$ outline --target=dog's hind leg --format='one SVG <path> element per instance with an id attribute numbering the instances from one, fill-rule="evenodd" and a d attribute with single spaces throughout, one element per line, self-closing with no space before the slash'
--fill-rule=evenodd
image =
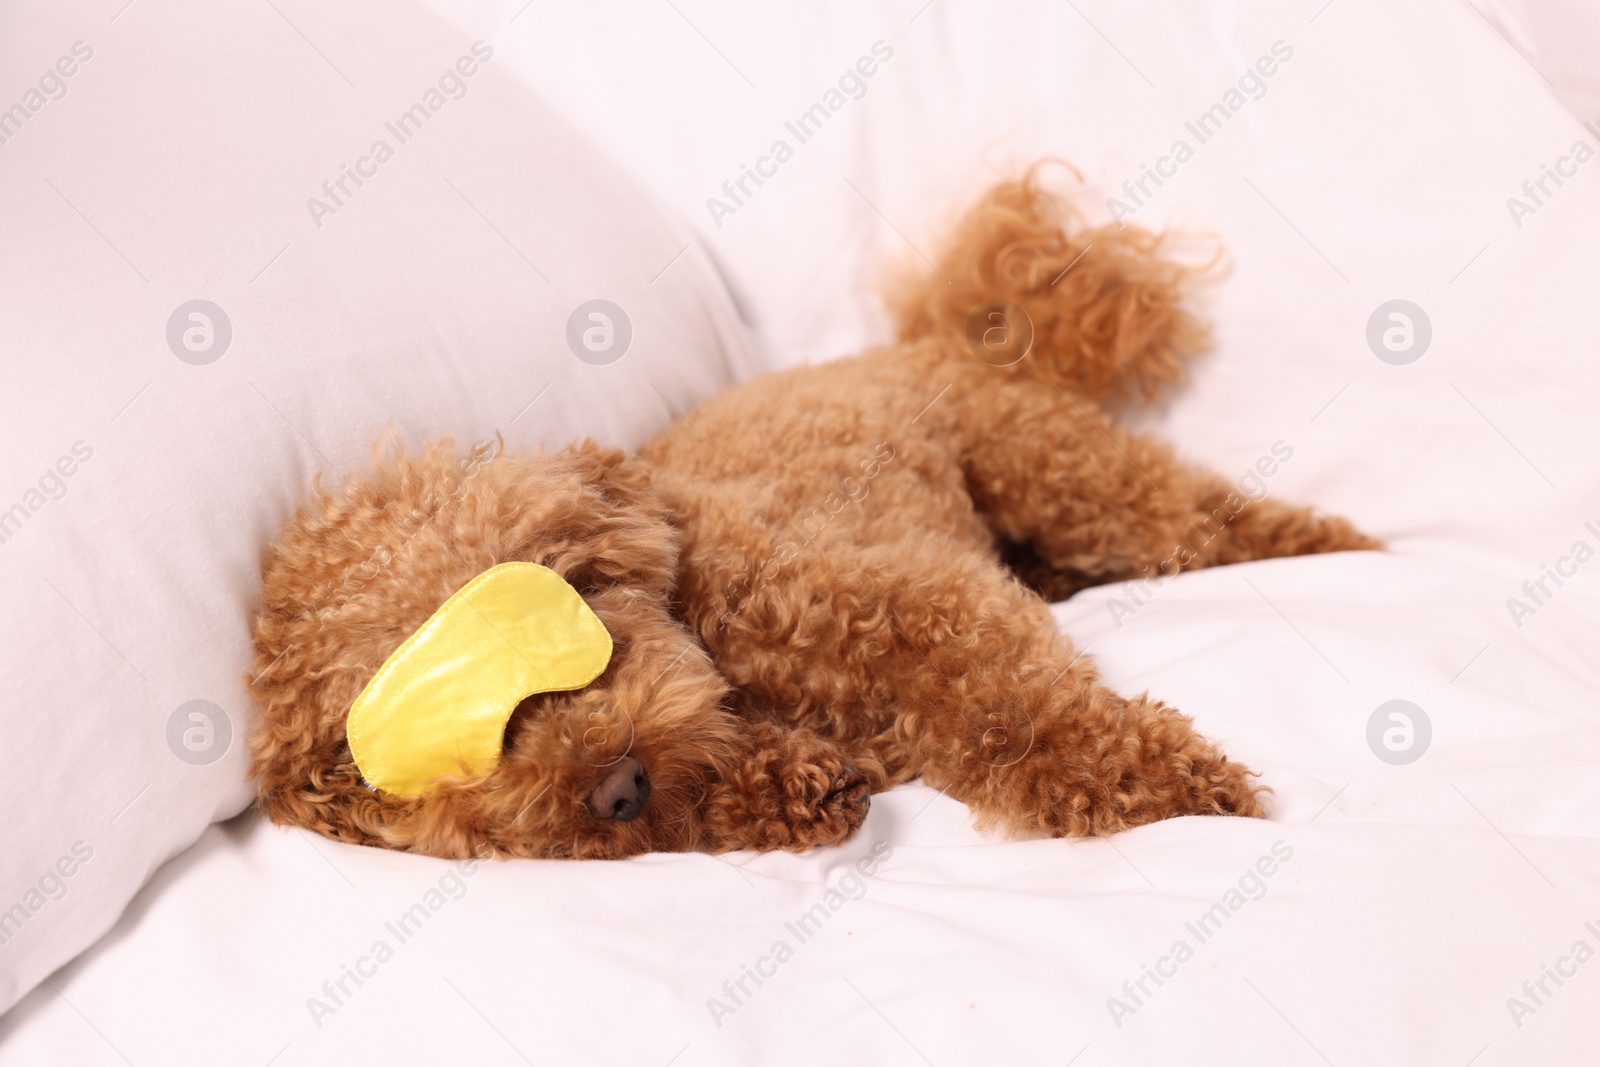
<path id="1" fill-rule="evenodd" d="M 1169 446 L 1151 436 L 1129 434 L 1096 406 L 1053 388 L 1020 389 L 1009 385 L 986 385 L 979 380 L 963 395 L 952 389 L 949 432 L 968 443 L 962 454 L 969 488 L 980 511 L 1002 539 L 1024 545 L 1075 586 L 1173 574 L 1181 570 L 1257 559 L 1382 547 L 1342 518 L 1316 515 L 1311 509 L 1271 498 L 1266 474 L 1293 455 L 1283 441 L 1263 450 L 1262 466 L 1235 480 L 1178 460 Z"/>

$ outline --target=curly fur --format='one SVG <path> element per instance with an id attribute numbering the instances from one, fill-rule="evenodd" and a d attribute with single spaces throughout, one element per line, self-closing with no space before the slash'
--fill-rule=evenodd
<path id="1" fill-rule="evenodd" d="M 1379 547 L 1344 521 L 1268 499 L 1241 506 L 1225 478 L 1180 462 L 1165 443 L 1120 429 L 1107 406 L 1156 395 L 1182 378 L 1185 357 L 1205 346 L 1206 328 L 1183 304 L 1189 269 L 1163 256 L 1163 239 L 1134 227 L 1086 229 L 1031 171 L 988 192 L 957 227 L 935 270 L 904 280 L 892 294 L 898 343 L 851 359 L 765 376 L 723 393 L 631 456 L 586 442 L 553 452 L 459 455 L 448 441 L 414 454 L 395 447 L 333 492 L 318 486 L 265 558 L 252 687 L 262 712 L 251 738 L 260 803 L 271 817 L 343 840 L 444 856 L 618 857 L 651 850 L 801 849 L 842 840 L 863 822 L 871 793 L 918 776 L 970 806 L 979 824 L 1007 832 L 1095 835 L 1181 814 L 1263 815 L 1263 791 L 1181 714 L 1155 700 L 1117 695 L 1058 632 L 1044 602 L 1003 561 L 1024 561 L 1028 578 L 1054 596 L 1097 583 L 1265 557 Z M 489 566 L 515 559 L 548 565 L 575 586 L 614 636 L 615 654 L 603 675 L 585 690 L 529 696 L 507 724 L 502 762 L 487 774 L 446 778 L 426 798 L 400 798 L 366 788 L 344 742 L 345 712 L 387 656 L 459 587 Z M 998 368 L 976 358 L 965 337 L 974 309 L 1001 300 L 1020 308 L 1032 325 L 1033 347 L 1015 364 Z M 646 767 L 654 789 L 641 816 L 628 822 L 597 817 L 586 801 L 605 768 L 627 755 Z M 1172 556 L 1201 527 L 1213 532 L 1200 547 Z"/>

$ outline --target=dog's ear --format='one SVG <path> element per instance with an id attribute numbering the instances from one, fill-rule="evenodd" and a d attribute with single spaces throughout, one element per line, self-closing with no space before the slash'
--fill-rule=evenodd
<path id="1" fill-rule="evenodd" d="M 672 593 L 678 556 L 678 537 L 641 461 L 588 441 L 551 452 L 508 453 L 485 445 L 461 455 L 448 440 L 439 440 L 417 453 L 397 446 L 376 455 L 371 472 L 351 474 L 336 490 L 319 487 L 286 527 L 264 562 L 263 614 L 317 629 L 338 619 L 371 640 L 378 662 L 457 590 L 491 566 L 512 561 L 535 562 L 554 569 L 582 593 L 623 584 L 660 597 Z M 341 632 L 347 659 L 354 632 Z"/>
<path id="2" fill-rule="evenodd" d="M 550 566 L 582 593 L 622 584 L 656 596 L 669 596 L 675 584 L 679 548 L 677 532 L 668 520 L 666 506 L 651 489 L 648 466 L 617 448 L 605 448 L 587 440 L 557 452 L 505 460 L 521 466 L 521 475 L 528 483 L 524 493 L 510 492 L 501 501 L 521 513 L 513 518 L 522 528 L 522 540 L 515 557 Z M 553 492 L 554 499 L 536 497 Z"/>

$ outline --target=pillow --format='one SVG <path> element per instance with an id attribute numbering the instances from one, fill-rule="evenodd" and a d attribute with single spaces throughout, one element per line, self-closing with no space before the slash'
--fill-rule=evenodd
<path id="1" fill-rule="evenodd" d="M 248 628 L 262 551 L 320 471 L 335 475 L 363 463 L 389 426 L 407 440 L 450 434 L 463 446 L 504 433 L 507 447 L 557 445 L 582 436 L 633 447 L 720 388 L 759 369 L 727 289 L 685 225 L 667 215 L 502 72 L 494 40 L 462 37 L 413 4 L 222 4 L 171 0 L 126 7 L 101 23 L 47 3 L 12 11 L 0 48 L 0 68 L 17 73 L 0 88 L 0 285 L 5 387 L 0 396 L 0 637 L 6 656 L 0 808 L 7 813 L 0 882 L 0 1011 L 105 931 L 157 866 L 252 799 L 246 776 Z"/>

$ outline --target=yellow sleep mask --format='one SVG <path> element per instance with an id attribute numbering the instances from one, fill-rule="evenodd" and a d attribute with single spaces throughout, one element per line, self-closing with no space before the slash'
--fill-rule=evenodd
<path id="1" fill-rule="evenodd" d="M 347 717 L 346 732 L 352 756 L 366 780 L 381 791 L 406 796 L 425 795 L 441 775 L 485 773 L 498 765 L 506 724 L 518 703 L 529 695 L 582 688 L 601 674 L 612 656 L 612 639 L 603 624 L 571 585 L 548 567 L 514 561 L 489 568 L 457 591 L 387 659 L 354 702 Z"/>

